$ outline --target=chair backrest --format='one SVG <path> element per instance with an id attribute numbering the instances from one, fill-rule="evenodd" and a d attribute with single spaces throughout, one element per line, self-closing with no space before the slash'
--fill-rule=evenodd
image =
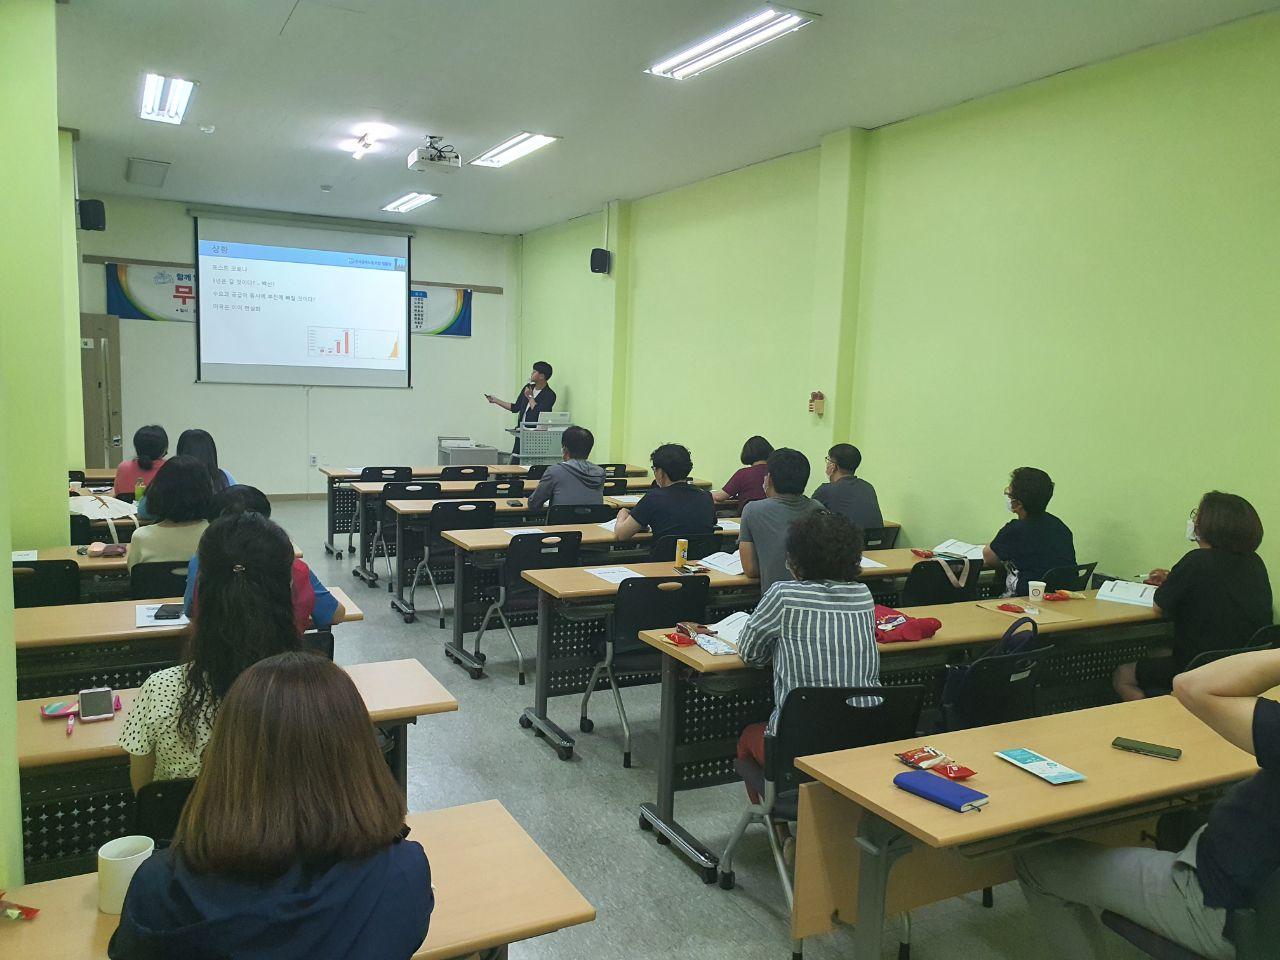
<path id="1" fill-rule="evenodd" d="M 130 596 L 134 599 L 151 599 L 181 596 L 186 592 L 188 561 L 169 561 L 137 563 L 130 571 Z"/>
<path id="2" fill-rule="evenodd" d="M 86 476 L 84 471 L 78 470 L 69 470 L 68 472 L 69 482 L 78 482 L 82 484 L 86 482 Z"/>
<path id="3" fill-rule="evenodd" d="M 944 560 L 918 562 L 911 570 L 899 595 L 899 607 L 905 607 L 976 600 L 979 595 L 979 580 L 982 564 L 981 560 Z M 959 587 L 953 586 L 942 566 L 945 562 L 963 585 Z"/>
<path id="4" fill-rule="evenodd" d="M 181 813 L 196 781 L 192 779 L 155 781 L 145 785 L 137 794 L 134 815 L 134 834 L 151 837 L 159 849 L 169 845 L 176 830 Z"/>
<path id="5" fill-rule="evenodd" d="M 90 517 L 80 514 L 70 514 L 70 544 L 74 546 L 85 545 L 93 542 L 93 533 Z"/>
<path id="6" fill-rule="evenodd" d="M 638 633 L 643 630 L 672 626 L 680 621 L 705 621 L 710 579 L 705 575 L 631 578 L 619 584 L 614 610 L 612 636 L 616 654 L 652 649 L 638 639 Z"/>
<path id="7" fill-rule="evenodd" d="M 519 498 L 524 496 L 524 481 L 520 479 L 504 479 L 502 480 L 488 480 L 480 481 L 475 484 L 475 495 L 487 497 L 508 497 Z"/>
<path id="8" fill-rule="evenodd" d="M 518 534 L 513 536 L 507 548 L 503 568 L 503 581 L 508 590 L 524 587 L 535 588 L 520 576 L 524 570 L 572 567 L 578 566 L 582 535 L 580 531 Z"/>
<path id="9" fill-rule="evenodd" d="M 125 492 L 113 493 L 112 495 L 115 499 L 125 503 L 135 503 L 135 490 L 123 491 Z"/>
<path id="10" fill-rule="evenodd" d="M 71 604 L 80 602 L 81 577 L 78 564 L 72 560 L 36 560 L 13 562 L 13 575 L 14 607 L 21 608 Z"/>
<path id="11" fill-rule="evenodd" d="M 612 496 L 625 495 L 629 490 L 627 477 L 620 477 L 606 478 L 603 482 L 602 494 L 605 496 Z"/>
<path id="12" fill-rule="evenodd" d="M 710 534 L 706 535 L 697 535 L 684 538 L 688 541 L 687 559 L 697 560 L 720 551 L 724 545 L 724 539 L 717 535 Z M 673 535 L 657 538 L 652 544 L 648 558 L 650 562 L 659 562 L 669 560 L 674 560 L 677 537 Z"/>
<path id="13" fill-rule="evenodd" d="M 361 469 L 359 482 L 407 482 L 412 480 L 412 468 L 408 466 L 366 466 Z"/>
<path id="14" fill-rule="evenodd" d="M 315 629 L 302 633 L 301 644 L 303 649 L 317 653 L 323 656 L 327 659 L 332 660 L 334 655 L 334 636 L 330 628 Z"/>
<path id="15" fill-rule="evenodd" d="M 774 782 L 779 792 L 791 791 L 810 778 L 795 769 L 794 760 L 799 757 L 865 746 L 914 737 L 925 695 L 925 687 L 904 685 L 884 687 L 802 687 L 791 690 L 782 706 L 775 735 L 765 738 L 765 779 Z"/>
<path id="16" fill-rule="evenodd" d="M 525 475 L 525 479 L 530 480 L 540 480 L 547 471 L 549 464 L 536 464 L 528 467 Z"/>
<path id="17" fill-rule="evenodd" d="M 553 504 L 548 508 L 547 525 L 565 524 L 604 523 L 614 519 L 618 512 L 618 508 L 603 504 L 577 505 L 557 505 Z"/>
<path id="18" fill-rule="evenodd" d="M 625 478 L 627 475 L 627 464 L 623 463 L 603 463 L 598 465 L 604 469 L 606 478 Z"/>
<path id="19" fill-rule="evenodd" d="M 870 527 L 863 529 L 863 550 L 871 550 L 893 549 L 896 544 L 901 528 L 896 526 L 890 527 Z"/>
<path id="20" fill-rule="evenodd" d="M 440 500 L 435 504 L 430 515 L 430 525 L 434 534 L 449 530 L 486 528 L 493 526 L 496 512 L 496 504 L 492 501 L 464 501 Z"/>
<path id="21" fill-rule="evenodd" d="M 1064 566 L 1052 568 L 1046 571 L 1043 577 L 1047 591 L 1060 590 L 1070 590 L 1077 591 L 1087 589 L 1091 578 L 1097 565 L 1097 561 L 1073 566 Z"/>
<path id="22" fill-rule="evenodd" d="M 439 499 L 441 495 L 441 485 L 437 482 L 418 480 L 396 481 L 385 483 L 379 498 L 379 510 L 383 523 L 391 524 L 395 520 L 387 504 L 393 500 L 426 500 Z"/>
<path id="23" fill-rule="evenodd" d="M 442 467 L 440 476 L 442 480 L 473 480 L 482 481 L 488 477 L 488 467 L 483 465 L 457 465 Z"/>
<path id="24" fill-rule="evenodd" d="M 1254 634 L 1250 640 L 1250 645 L 1255 646 L 1263 645 L 1273 648 L 1280 646 L 1280 624 L 1273 624 L 1261 628 Z"/>
<path id="25" fill-rule="evenodd" d="M 1207 651 L 1203 651 L 1190 660 L 1185 669 L 1187 671 L 1193 670 L 1210 663 L 1223 659 L 1245 653 L 1259 652 L 1272 649 L 1274 645 L 1271 641 L 1239 648 Z"/>
<path id="26" fill-rule="evenodd" d="M 971 664 L 963 665 L 963 680 L 948 687 L 943 704 L 943 724 L 947 730 L 957 730 L 1030 718 L 1036 714 L 1036 690 L 1040 660 L 1053 648 L 1047 644 L 1036 649 L 981 658 Z"/>

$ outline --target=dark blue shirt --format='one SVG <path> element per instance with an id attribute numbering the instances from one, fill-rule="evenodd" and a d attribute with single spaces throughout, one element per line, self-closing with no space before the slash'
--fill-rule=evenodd
<path id="1" fill-rule="evenodd" d="M 687 537 L 713 534 L 716 527 L 715 505 L 710 493 L 692 486 L 687 482 L 676 482 L 664 487 L 653 487 L 647 492 L 631 511 L 631 516 L 637 523 L 649 528 L 655 541 L 665 536 Z"/>
<path id="2" fill-rule="evenodd" d="M 1009 595 L 1024 596 L 1028 593 L 1028 583 L 1033 580 L 1042 581 L 1050 568 L 1076 565 L 1076 557 L 1071 530 L 1053 514 L 1043 513 L 1038 515 L 1009 521 L 990 543 L 990 548 L 1009 569 Z"/>
<path id="3" fill-rule="evenodd" d="M 161 850 L 141 864 L 127 891 L 119 926 L 107 950 L 111 960 L 366 960 L 408 960 L 424 941 L 434 903 L 427 857 L 418 842 L 402 840 L 363 860 L 340 862 L 320 871 L 296 866 L 278 878 L 259 881 L 193 873 L 172 850 Z"/>

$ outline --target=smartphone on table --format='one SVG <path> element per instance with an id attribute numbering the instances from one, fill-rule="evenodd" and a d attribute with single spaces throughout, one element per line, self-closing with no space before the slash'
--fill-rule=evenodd
<path id="1" fill-rule="evenodd" d="M 176 620 L 182 617 L 184 613 L 184 604 L 180 603 L 161 604 L 154 615 L 154 619 L 158 621 L 167 620 Z"/>
<path id="2" fill-rule="evenodd" d="M 1182 752 L 1180 748 L 1171 747 L 1120 737 L 1113 739 L 1112 746 L 1118 749 L 1130 752 L 1172 761 L 1180 759 Z"/>
<path id="3" fill-rule="evenodd" d="M 79 693 L 79 718 L 81 722 L 87 722 L 113 719 L 115 715 L 114 697 L 112 689 L 107 687 L 83 689 Z"/>

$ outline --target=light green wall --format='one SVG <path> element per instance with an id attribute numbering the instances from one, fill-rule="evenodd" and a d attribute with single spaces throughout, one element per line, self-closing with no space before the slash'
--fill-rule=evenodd
<path id="1" fill-rule="evenodd" d="M 880 130 L 871 138 L 862 297 L 855 375 L 855 428 L 888 515 L 902 519 L 915 543 L 949 536 L 984 541 L 1005 519 L 1002 488 L 1010 468 L 1027 463 L 1047 469 L 1059 486 L 1052 507 L 1074 529 L 1079 556 L 1121 575 L 1172 564 L 1190 545 L 1182 538 L 1188 512 L 1205 489 L 1222 489 L 1248 497 L 1274 529 L 1263 551 L 1273 575 L 1280 575 L 1280 459 L 1270 425 L 1280 408 L 1280 166 L 1280 18 L 1269 16 Z"/>
<path id="2" fill-rule="evenodd" d="M 641 200 L 632 204 L 630 370 L 628 397 L 628 457 L 643 458 L 662 441 L 683 442 L 693 451 L 695 474 L 721 486 L 737 466 L 742 442 L 756 432 L 778 445 L 805 446 L 815 426 L 806 406 L 812 382 L 814 233 L 817 228 L 819 151 L 810 150 Z"/>
<path id="3" fill-rule="evenodd" d="M 60 214 L 64 369 L 66 463 L 68 468 L 82 469 L 85 462 L 82 391 L 81 385 L 79 263 L 76 231 L 74 146 L 71 131 L 58 131 L 59 152 Z"/>
<path id="4" fill-rule="evenodd" d="M 67 544 L 69 529 L 65 489 L 67 445 L 63 370 L 66 350 L 62 307 L 63 303 L 60 164 L 57 126 L 54 5 L 46 0 L 6 0 L 0 4 L 0 128 L 21 132 L 21 148 L 0 151 L 0 183 L 6 184 L 5 199 L 0 206 L 0 291 L 4 291 L 0 319 L 0 516 L 0 554 L 10 549 Z M 7 577 L 0 589 L 0 886 L 21 881 L 20 826 L 16 748 L 14 739 L 16 694 L 11 585 Z"/>
<path id="5" fill-rule="evenodd" d="M 811 150 L 630 203 L 628 319 L 625 448 L 612 453 L 638 459 L 662 439 L 689 443 L 697 473 L 721 483 L 751 431 L 805 450 L 818 471 L 827 442 L 848 438 L 864 449 L 864 474 L 878 486 L 887 515 L 904 523 L 906 542 L 930 545 L 947 536 L 986 541 L 1006 518 L 1001 494 L 1010 468 L 1041 465 L 1059 482 L 1053 507 L 1075 530 L 1079 554 L 1122 576 L 1175 561 L 1189 545 L 1182 538 L 1187 513 L 1207 488 L 1244 494 L 1277 529 L 1262 549 L 1271 569 L 1280 572 L 1280 455 L 1268 432 L 1280 399 L 1274 368 L 1280 352 L 1280 109 L 1280 15 L 1253 19 L 872 132 L 838 130 Z M 522 337 L 554 362 L 559 345 L 582 351 L 591 326 L 558 305 L 581 303 L 590 275 L 576 269 L 599 230 L 585 231 L 579 251 L 564 249 L 570 223 L 525 237 L 524 283 L 541 287 L 522 315 Z M 820 421 L 804 409 L 810 389 L 828 392 L 828 416 Z"/>

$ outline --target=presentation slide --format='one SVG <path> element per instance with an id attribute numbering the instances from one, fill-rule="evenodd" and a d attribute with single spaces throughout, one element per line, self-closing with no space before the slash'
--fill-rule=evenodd
<path id="1" fill-rule="evenodd" d="M 306 226 L 199 217 L 196 222 L 199 368 L 200 381 L 231 383 L 383 387 L 409 387 L 409 240 L 407 236 L 364 234 Z"/>

